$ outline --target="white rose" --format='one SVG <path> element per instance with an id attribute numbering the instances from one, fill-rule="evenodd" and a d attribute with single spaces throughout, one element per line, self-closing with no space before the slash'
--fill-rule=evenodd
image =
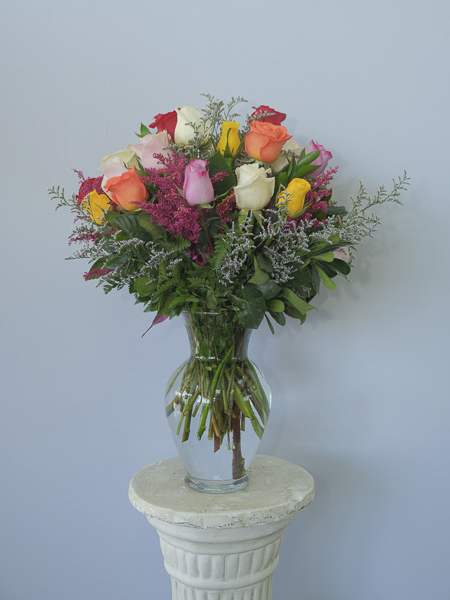
<path id="1" fill-rule="evenodd" d="M 127 149 L 121 150 L 105 157 L 100 160 L 102 167 L 112 160 L 117 158 L 121 164 L 125 164 L 125 165 L 129 170 L 134 166 L 138 167 L 138 163 L 136 155 L 134 151 L 128 148 Z"/>
<path id="2" fill-rule="evenodd" d="M 275 178 L 268 178 L 266 170 L 255 163 L 240 166 L 236 169 L 237 181 L 238 185 L 234 189 L 237 206 L 242 210 L 259 210 L 266 206 L 273 195 L 275 183 Z"/>
<path id="3" fill-rule="evenodd" d="M 128 148 L 137 154 L 141 160 L 142 166 L 145 168 L 151 168 L 160 169 L 165 168 L 163 164 L 158 163 L 158 159 L 154 157 L 154 154 L 161 154 L 167 157 L 174 153 L 169 149 L 165 149 L 169 144 L 167 131 L 163 131 L 156 134 L 149 134 L 141 138 L 140 144 L 130 144 Z"/>
<path id="4" fill-rule="evenodd" d="M 287 165 L 288 165 L 292 157 L 292 155 L 288 158 L 282 153 L 286 151 L 291 151 L 297 158 L 305 147 L 301 147 L 296 141 L 291 138 L 284 144 L 281 153 L 279 157 L 275 162 L 271 163 L 271 168 L 273 173 L 275 174 L 279 172 Z"/>
<path id="5" fill-rule="evenodd" d="M 174 134 L 176 144 L 180 146 L 187 145 L 190 140 L 194 137 L 194 130 L 192 126 L 187 124 L 190 123 L 201 126 L 201 116 L 198 110 L 189 106 L 186 106 L 180 109 L 174 109 L 177 113 L 177 122 Z"/>

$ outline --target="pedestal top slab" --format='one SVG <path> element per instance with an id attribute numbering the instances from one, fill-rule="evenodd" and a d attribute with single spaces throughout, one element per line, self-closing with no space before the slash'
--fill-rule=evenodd
<path id="1" fill-rule="evenodd" d="M 188 488 L 184 482 L 185 470 L 179 458 L 173 458 L 149 465 L 138 472 L 131 481 L 129 491 L 129 498 L 134 507 L 147 516 L 170 523 L 188 527 L 205 528 L 231 528 L 263 525 L 295 517 L 297 513 L 310 504 L 314 497 L 314 480 L 308 472 L 297 465 L 275 457 L 256 455 L 247 471 L 249 479 L 247 487 L 237 492 L 224 494 L 211 494 L 199 493 Z"/>

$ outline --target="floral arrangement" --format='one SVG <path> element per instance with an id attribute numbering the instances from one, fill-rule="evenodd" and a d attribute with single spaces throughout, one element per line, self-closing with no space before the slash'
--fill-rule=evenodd
<path id="1" fill-rule="evenodd" d="M 101 159 L 100 176 L 86 179 L 79 171 L 80 189 L 68 200 L 59 187 L 49 189 L 50 194 L 59 200 L 57 207 L 68 206 L 76 215 L 76 227 L 68 242 L 84 245 L 71 258 L 88 258 L 93 263 L 83 278 L 97 280 L 106 293 L 126 286 L 146 311 L 157 312 L 154 324 L 183 312 L 231 312 L 243 327 L 257 328 L 265 316 L 272 332 L 271 319 L 284 326 L 287 315 L 303 323 L 322 282 L 327 289 L 335 289 L 334 277 L 339 274 L 349 276 L 355 248 L 367 236 L 371 236 L 380 220 L 367 210 L 386 201 L 398 202 L 408 180 L 406 173 L 394 183 L 393 191 L 388 194 L 384 187 L 371 199 L 362 184 L 350 212 L 334 200 L 330 186 L 338 167 L 326 169 L 333 154 L 312 140 L 307 149 L 296 143 L 282 124 L 287 116 L 266 106 L 257 107 L 240 130 L 233 109 L 243 98 L 232 99 L 227 105 L 207 95 L 208 103 L 203 113 L 189 106 L 156 116 L 149 127 L 159 132 L 153 133 L 142 124 L 138 143 Z"/>
<path id="2" fill-rule="evenodd" d="M 395 182 L 389 194 L 383 186 L 374 197 L 369 197 L 362 183 L 349 211 L 335 200 L 330 186 L 338 168 L 327 168 L 333 154 L 314 141 L 302 148 L 282 124 L 287 116 L 267 106 L 254 107 L 241 128 L 235 106 L 246 101 L 239 97 L 226 104 L 206 94 L 207 104 L 202 113 L 189 106 L 156 116 L 150 126 L 141 125 L 138 142 L 101 160 L 101 176 L 86 178 L 79 172 L 79 192 L 68 199 L 59 187 L 48 190 L 61 206 L 67 206 L 77 215 L 69 243 L 83 244 L 72 257 L 90 259 L 90 268 L 84 275 L 85 280 L 96 280 L 106 293 L 126 286 L 146 312 L 156 313 L 152 325 L 187 312 L 194 321 L 206 313 L 217 313 L 223 332 L 215 341 L 229 357 L 233 354 L 227 341 L 233 337 L 226 332 L 229 323 L 255 330 L 265 318 L 273 334 L 273 321 L 283 326 L 288 316 L 303 323 L 322 284 L 333 291 L 337 274 L 348 277 L 352 267 L 356 246 L 373 233 L 380 219 L 368 210 L 387 201 L 399 202 L 400 192 L 409 183 L 406 173 Z M 219 395 L 222 399 L 208 430 L 203 415 L 197 432 L 200 439 L 206 429 L 210 437 L 220 441 L 233 430 L 236 414 L 249 418 L 255 430 L 262 432 L 267 418 L 268 405 L 257 376 L 248 361 L 239 368 L 253 392 L 244 399 L 238 385 L 230 384 L 231 361 L 210 368 L 209 379 L 201 376 L 202 367 L 187 364 L 177 401 L 168 405 L 169 414 L 180 403 L 178 432 L 184 419 L 183 440 L 189 438 L 190 422 L 195 409 L 193 398 Z"/>

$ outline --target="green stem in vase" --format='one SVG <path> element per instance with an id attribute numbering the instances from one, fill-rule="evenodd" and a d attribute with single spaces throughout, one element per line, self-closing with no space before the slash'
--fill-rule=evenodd
<path id="1" fill-rule="evenodd" d="M 206 422 L 209 410 L 209 406 L 210 405 L 206 404 L 202 407 L 201 417 L 200 415 L 200 421 L 197 434 L 198 440 L 201 440 L 202 436 L 206 429 Z"/>
<path id="2" fill-rule="evenodd" d="M 234 413 L 232 421 L 232 433 L 233 437 L 232 450 L 233 455 L 232 460 L 232 475 L 233 479 L 239 479 L 244 476 L 246 472 L 245 465 L 245 460 L 242 455 L 241 448 L 240 416 L 241 412 L 238 406 L 234 406 Z"/>
<path id="3" fill-rule="evenodd" d="M 188 412 L 190 412 L 195 402 L 198 397 L 200 392 L 199 387 L 196 387 L 195 391 L 192 395 L 188 402 L 186 403 L 184 408 L 183 410 L 183 414 L 185 414 Z M 195 386 L 197 386 L 197 382 L 196 381 Z"/>
<path id="4" fill-rule="evenodd" d="M 211 384 L 210 393 L 211 399 L 213 399 L 215 395 L 217 382 L 226 362 L 227 362 L 230 357 L 233 350 L 233 346 L 231 346 L 222 360 L 217 368 Z"/>
<path id="5" fill-rule="evenodd" d="M 175 380 L 184 368 L 185 368 L 189 361 L 187 359 L 177 370 L 173 375 L 169 381 L 166 390 L 166 395 L 167 395 L 173 384 Z"/>
<path id="6" fill-rule="evenodd" d="M 189 412 L 185 414 L 185 421 L 183 433 L 182 442 L 184 442 L 188 440 L 189 439 L 190 429 L 191 416 L 191 412 Z M 181 421 L 183 419 L 180 419 L 180 423 Z"/>

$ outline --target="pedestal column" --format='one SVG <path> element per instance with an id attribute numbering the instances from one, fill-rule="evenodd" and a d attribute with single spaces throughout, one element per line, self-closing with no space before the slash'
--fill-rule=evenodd
<path id="1" fill-rule="evenodd" d="M 148 520 L 158 531 L 166 569 L 172 579 L 172 600 L 270 600 L 272 596 L 272 575 L 278 563 L 280 547 L 285 530 L 299 512 L 309 505 L 314 496 L 314 483 L 311 475 L 299 466 L 277 458 L 256 455 L 248 472 L 250 484 L 244 489 L 234 493 L 218 495 L 202 494 L 187 488 L 184 483 L 185 470 L 178 458 L 156 463 L 139 471 L 132 479 L 129 492 L 130 501 L 136 509 L 146 515 Z"/>

